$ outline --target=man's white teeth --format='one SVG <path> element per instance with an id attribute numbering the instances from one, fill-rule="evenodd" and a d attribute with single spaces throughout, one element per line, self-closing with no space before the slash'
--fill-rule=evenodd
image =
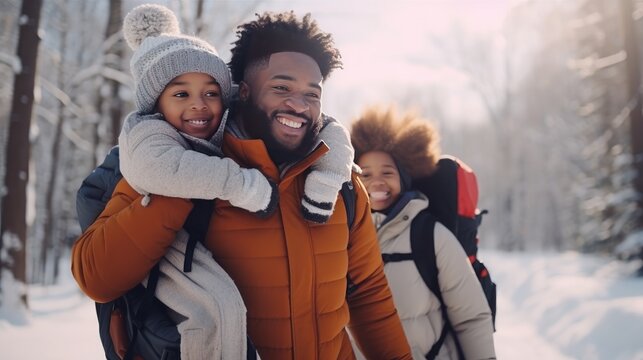
<path id="1" fill-rule="evenodd" d="M 277 119 L 279 123 L 280 123 L 286 126 L 297 129 L 301 127 L 303 124 L 304 123 L 297 122 L 280 117 L 277 118 Z"/>
<path id="2" fill-rule="evenodd" d="M 195 125 L 205 125 L 207 122 L 207 120 L 188 120 L 189 123 Z"/>

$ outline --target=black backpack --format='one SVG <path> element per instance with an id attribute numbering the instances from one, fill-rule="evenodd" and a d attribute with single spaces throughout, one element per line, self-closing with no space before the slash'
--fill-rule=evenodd
<path id="1" fill-rule="evenodd" d="M 449 156 L 443 156 L 439 161 L 435 172 L 428 177 L 417 179 L 413 182 L 413 187 L 429 197 L 429 207 L 419 213 L 412 221 L 410 234 L 412 254 L 383 254 L 384 263 L 391 262 L 413 260 L 422 278 L 428 287 L 440 301 L 442 314 L 447 322 L 438 340 L 431 349 L 426 358 L 432 359 L 436 357 L 446 337 L 447 333 L 452 332 L 460 357 L 463 358 L 462 350 L 449 321 L 444 302 L 439 289 L 438 276 L 434 247 L 434 223 L 438 221 L 447 227 L 456 237 L 462 246 L 470 261 L 474 271 L 480 283 L 492 313 L 492 319 L 495 327 L 496 301 L 496 284 L 491 280 L 489 272 L 483 263 L 477 259 L 478 245 L 478 239 L 477 232 L 486 210 L 481 211 L 477 208 L 478 192 L 477 180 L 473 170 L 457 158 Z"/>
<path id="2" fill-rule="evenodd" d="M 147 287 L 138 285 L 119 298 L 106 303 L 95 303 L 99 326 L 99 333 L 107 360 L 131 359 L 136 355 L 140 355 L 146 360 L 169 360 L 180 359 L 180 335 L 174 322 L 169 316 L 167 307 L 154 296 L 159 273 L 158 263 L 149 273 Z M 111 197 L 115 187 L 122 177 L 119 167 L 119 149 L 116 145 L 110 151 L 103 162 L 84 180 L 77 194 L 76 205 L 81 230 L 85 231 L 100 214 Z M 184 271 L 188 273 L 191 269 L 192 257 L 197 241 L 204 241 L 213 207 L 213 201 L 193 199 L 194 206 L 182 227 L 190 234 L 184 264 Z M 349 232 L 354 222 L 355 214 L 355 195 L 353 185 L 350 181 L 343 185 L 341 191 L 346 209 Z M 110 326 L 114 320 L 125 325 L 127 337 L 123 342 L 129 343 L 128 349 L 116 349 L 110 333 Z M 256 350 L 248 336 L 247 341 L 249 360 L 256 360 Z M 119 354 L 125 352 L 125 357 L 121 358 Z"/>
<path id="3" fill-rule="evenodd" d="M 159 266 L 157 263 L 149 273 L 147 287 L 139 284 L 124 295 L 108 303 L 96 303 L 96 309 L 99 326 L 99 333 L 107 360 L 133 359 L 138 354 L 146 360 L 169 360 L 180 359 L 180 335 L 174 322 L 169 316 L 167 307 L 154 296 L 159 273 Z M 77 211 L 82 231 L 89 227 L 102 211 L 122 176 L 118 165 L 119 149 L 115 146 L 109 153 L 102 164 L 84 180 L 77 194 Z M 184 264 L 183 272 L 190 272 L 194 250 L 197 243 L 204 240 L 213 208 L 213 201 L 208 200 L 192 199 L 194 205 L 183 226 L 189 235 Z M 115 343 L 129 343 L 126 349 L 116 349 L 110 330 L 114 326 L 125 326 L 127 338 Z M 248 350 L 248 359 L 256 359 L 256 351 L 249 338 L 247 338 Z"/>

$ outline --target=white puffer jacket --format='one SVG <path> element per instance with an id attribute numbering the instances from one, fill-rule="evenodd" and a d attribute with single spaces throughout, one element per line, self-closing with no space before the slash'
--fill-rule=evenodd
<path id="1" fill-rule="evenodd" d="M 463 249 L 453 234 L 442 223 L 436 223 L 434 233 L 437 267 L 439 271 L 438 280 L 449 318 L 461 344 L 466 359 L 495 359 L 491 313 L 482 290 Z M 412 348 L 414 359 L 423 359 L 440 336 L 444 323 L 439 300 L 426 286 L 413 261 L 409 260 L 398 262 L 388 262 L 384 268 L 408 341 Z M 382 253 L 411 253 L 410 228 L 412 219 L 422 210 L 428 207 L 428 199 L 418 192 L 408 192 L 403 195 L 395 208 L 387 215 L 380 213 L 373 213 L 373 219 L 378 229 L 377 234 Z M 452 336 L 448 335 L 436 359 L 458 359 L 457 351 Z"/>

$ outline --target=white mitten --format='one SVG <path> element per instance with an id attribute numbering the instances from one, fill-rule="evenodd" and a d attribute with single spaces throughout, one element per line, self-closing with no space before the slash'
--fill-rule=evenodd
<path id="1" fill-rule="evenodd" d="M 319 223 L 326 223 L 332 214 L 337 197 L 343 183 L 351 180 L 351 175 L 354 153 L 349 134 L 345 127 L 332 118 L 323 115 L 326 124 L 318 136 L 329 146 L 330 151 L 312 165 L 312 170 L 306 178 L 302 203 L 302 212 L 305 219 Z"/>
<path id="2" fill-rule="evenodd" d="M 271 215 L 277 207 L 279 195 L 277 186 L 263 175 L 259 170 L 242 168 L 241 173 L 243 177 L 243 183 L 234 194 L 229 194 L 229 201 L 232 205 L 249 211 L 256 214 L 261 217 L 266 217 Z"/>
<path id="3" fill-rule="evenodd" d="M 305 219 L 319 223 L 325 223 L 329 219 L 333 212 L 335 203 L 337 199 L 339 190 L 344 182 L 344 178 L 338 174 L 330 172 L 313 170 L 307 177 L 305 184 L 305 192 L 302 201 L 302 212 Z"/>

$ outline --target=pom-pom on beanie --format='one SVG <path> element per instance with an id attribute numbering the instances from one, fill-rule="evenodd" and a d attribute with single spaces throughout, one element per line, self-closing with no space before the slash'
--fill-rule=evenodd
<path id="1" fill-rule="evenodd" d="M 130 64 L 135 84 L 136 104 L 139 112 L 146 113 L 153 112 L 158 98 L 170 81 L 180 75 L 191 72 L 204 73 L 213 77 L 220 87 L 223 102 L 226 107 L 231 99 L 231 79 L 229 69 L 225 63 L 218 55 L 216 49 L 205 41 L 198 38 L 181 34 L 177 18 L 171 10 L 161 5 L 147 4 L 138 6 L 128 13 L 124 19 L 123 30 L 124 37 L 128 44 L 134 51 Z"/>

